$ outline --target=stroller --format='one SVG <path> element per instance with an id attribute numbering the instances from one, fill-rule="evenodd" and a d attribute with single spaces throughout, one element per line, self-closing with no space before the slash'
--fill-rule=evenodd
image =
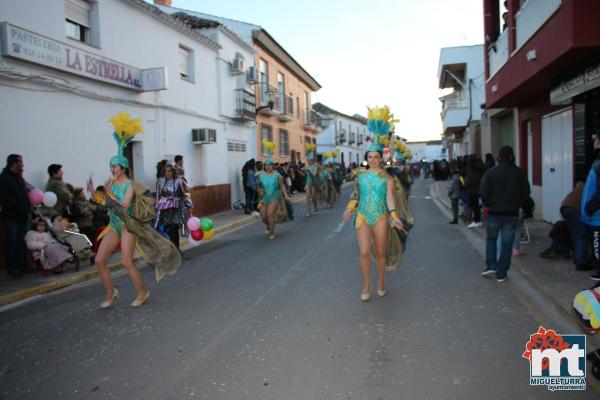
<path id="1" fill-rule="evenodd" d="M 80 262 L 88 260 L 93 264 L 91 260 L 94 256 L 93 247 L 91 242 L 87 236 L 74 230 L 66 229 L 55 229 L 51 219 L 57 216 L 55 211 L 51 208 L 40 206 L 37 210 L 39 216 L 46 219 L 48 223 L 50 233 L 58 242 L 69 248 L 69 250 L 75 257 L 74 267 L 75 271 L 79 271 L 80 267 Z"/>

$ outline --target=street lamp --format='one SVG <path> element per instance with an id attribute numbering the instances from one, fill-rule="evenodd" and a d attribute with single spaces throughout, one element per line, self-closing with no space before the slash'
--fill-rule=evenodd
<path id="1" fill-rule="evenodd" d="M 266 94 L 268 100 L 267 105 L 256 108 L 256 114 L 258 114 L 260 110 L 270 108 L 268 109 L 273 110 L 274 107 L 274 103 L 276 99 L 276 92 L 269 90 L 268 90 L 263 94 Z"/>

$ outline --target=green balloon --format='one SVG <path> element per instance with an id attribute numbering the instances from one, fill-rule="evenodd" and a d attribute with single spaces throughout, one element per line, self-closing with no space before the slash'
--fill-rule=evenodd
<path id="1" fill-rule="evenodd" d="M 208 231 L 212 229 L 213 227 L 213 222 L 211 219 L 207 218 L 202 218 L 201 221 L 201 229 L 204 231 Z"/>

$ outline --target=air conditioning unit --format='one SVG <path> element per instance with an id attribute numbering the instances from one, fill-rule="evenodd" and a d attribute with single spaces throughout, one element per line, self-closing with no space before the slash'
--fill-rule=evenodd
<path id="1" fill-rule="evenodd" d="M 245 70 L 244 61 L 244 59 L 240 57 L 235 57 L 237 58 L 234 58 L 231 64 L 231 69 L 230 71 L 232 75 L 241 74 L 243 74 Z"/>
<path id="2" fill-rule="evenodd" d="M 199 129 L 192 129 L 192 144 L 207 144 L 216 143 L 216 133 L 217 135 L 216 129 L 204 128 Z"/>
<path id="3" fill-rule="evenodd" d="M 258 83 L 258 69 L 254 66 L 250 66 L 247 73 L 247 82 L 253 84 Z"/>

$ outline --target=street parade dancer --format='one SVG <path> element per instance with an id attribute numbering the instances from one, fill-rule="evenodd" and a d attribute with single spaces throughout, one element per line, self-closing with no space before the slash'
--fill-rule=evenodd
<path id="1" fill-rule="evenodd" d="M 407 230 L 412 226 L 413 220 L 402 187 L 397 179 L 388 171 L 382 169 L 384 149 L 384 145 L 389 143 L 389 135 L 395 122 L 389 108 L 385 107 L 368 109 L 368 128 L 373 134 L 373 142 L 367 149 L 365 156 L 367 167 L 356 170 L 355 175 L 355 189 L 343 215 L 343 219 L 347 221 L 354 215 L 354 224 L 358 241 L 360 257 L 360 265 L 363 276 L 364 284 L 360 297 L 361 301 L 369 301 L 371 292 L 371 281 L 370 277 L 371 263 L 371 254 L 374 254 L 377 267 L 377 293 L 381 298 L 387 294 L 384 282 L 384 273 L 386 269 L 393 270 L 400 264 Z M 373 250 L 371 244 L 373 238 Z"/>
<path id="2" fill-rule="evenodd" d="M 307 161 L 307 165 L 305 169 L 306 175 L 306 181 L 305 188 L 307 208 L 306 216 L 311 216 L 311 205 L 315 213 L 318 212 L 317 201 L 318 203 L 318 194 L 320 189 L 318 167 L 314 163 L 314 154 L 316 146 L 317 145 L 310 143 L 305 144 L 305 149 Z"/>
<path id="3" fill-rule="evenodd" d="M 139 182 L 130 180 L 128 176 L 129 162 L 123 155 L 123 151 L 136 135 L 142 131 L 140 118 L 132 119 L 127 113 L 121 112 L 111 118 L 111 122 L 114 128 L 114 136 L 118 147 L 118 154 L 110 159 L 111 178 L 104 186 L 105 191 L 95 191 L 91 178 L 88 182 L 88 188 L 92 194 L 93 201 L 106 206 L 110 212 L 110 222 L 98 237 L 100 243 L 96 257 L 96 264 L 106 292 L 106 296 L 100 307 L 104 309 L 111 307 L 113 301 L 119 297 L 119 292 L 113 285 L 107 263 L 109 257 L 120 245 L 121 261 L 132 281 L 137 292 L 131 306 L 138 307 L 142 305 L 148 300 L 150 293 L 145 287 L 142 276 L 132 261 L 135 249 L 141 258 L 155 266 L 155 277 L 157 282 L 166 275 L 174 274 L 182 263 L 181 254 L 170 241 L 155 231 L 150 223 L 155 216 L 154 200 L 148 187 Z"/>
<path id="4" fill-rule="evenodd" d="M 288 221 L 288 209 L 287 204 L 289 200 L 287 196 L 287 191 L 282 177 L 279 173 L 273 169 L 273 164 L 272 155 L 275 149 L 275 144 L 267 140 L 263 140 L 263 147 L 267 155 L 264 165 L 264 170 L 256 174 L 259 199 L 259 210 L 262 220 L 267 228 L 265 232 L 271 240 L 275 238 L 275 224 Z"/>
<path id="5" fill-rule="evenodd" d="M 321 177 L 322 191 L 325 204 L 327 208 L 331 208 L 335 201 L 336 197 L 333 176 L 333 152 L 325 152 L 323 155 L 324 161 L 324 165 L 322 166 Z"/>

